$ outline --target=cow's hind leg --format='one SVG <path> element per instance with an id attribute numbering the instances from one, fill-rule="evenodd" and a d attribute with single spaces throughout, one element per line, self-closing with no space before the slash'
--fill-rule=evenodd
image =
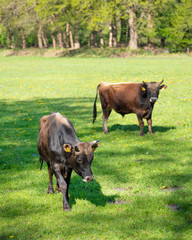
<path id="1" fill-rule="evenodd" d="M 141 114 L 137 114 L 137 116 L 140 128 L 140 136 L 144 136 L 144 130 L 143 132 L 144 125 L 143 118 Z"/>
<path id="2" fill-rule="evenodd" d="M 103 132 L 106 134 L 108 134 L 107 121 L 110 114 L 112 110 L 106 107 L 107 108 L 103 108 Z"/>
<path id="3" fill-rule="evenodd" d="M 56 178 L 59 185 L 59 187 L 63 195 L 63 210 L 68 211 L 70 211 L 69 203 L 67 193 L 67 185 L 66 181 L 65 181 L 63 176 L 60 170 L 60 166 L 59 165 L 55 163 L 53 166 L 53 170 Z"/>
<path id="4" fill-rule="evenodd" d="M 54 190 L 53 189 L 53 179 L 52 181 L 53 177 L 53 173 L 50 167 L 50 165 L 51 164 L 47 163 L 48 167 L 49 179 L 49 184 L 47 194 L 53 194 Z"/>

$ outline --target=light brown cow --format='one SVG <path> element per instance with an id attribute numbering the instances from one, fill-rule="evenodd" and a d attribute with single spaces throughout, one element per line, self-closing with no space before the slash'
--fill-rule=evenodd
<path id="1" fill-rule="evenodd" d="M 168 86 L 163 84 L 163 80 L 160 82 L 153 82 L 131 83 L 108 83 L 104 82 L 100 83 L 97 87 L 96 96 L 94 104 L 93 115 L 93 123 L 95 122 L 97 115 L 96 103 L 99 90 L 100 99 L 103 113 L 103 130 L 106 135 L 108 132 L 107 125 L 107 121 L 112 109 L 123 116 L 130 113 L 136 113 L 140 127 L 140 135 L 143 136 L 144 134 L 143 128 L 144 126 L 143 118 L 147 120 L 150 135 L 152 132 L 152 112 L 154 105 L 158 98 L 159 90 L 163 88 L 165 89 Z"/>

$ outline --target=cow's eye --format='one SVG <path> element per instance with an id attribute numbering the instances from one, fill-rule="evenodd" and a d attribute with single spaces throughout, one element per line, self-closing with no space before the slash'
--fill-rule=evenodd
<path id="1" fill-rule="evenodd" d="M 83 163 L 83 160 L 82 159 L 78 159 L 77 162 L 81 164 Z"/>

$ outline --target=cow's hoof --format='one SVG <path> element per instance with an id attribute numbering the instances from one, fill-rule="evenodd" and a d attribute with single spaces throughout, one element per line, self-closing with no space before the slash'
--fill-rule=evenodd
<path id="1" fill-rule="evenodd" d="M 66 207 L 62 209 L 66 212 L 70 212 L 71 211 L 70 207 Z"/>
<path id="2" fill-rule="evenodd" d="M 53 194 L 54 193 L 53 189 L 48 189 L 47 194 Z"/>
<path id="3" fill-rule="evenodd" d="M 64 209 L 65 212 L 70 212 L 71 210 L 69 207 L 68 209 Z"/>

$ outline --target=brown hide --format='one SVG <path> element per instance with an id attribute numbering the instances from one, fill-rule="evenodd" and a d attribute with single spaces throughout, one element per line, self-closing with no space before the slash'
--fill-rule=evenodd
<path id="1" fill-rule="evenodd" d="M 103 82 L 98 85 L 97 88 L 96 96 L 94 104 L 93 115 L 93 124 L 97 116 L 97 111 L 96 104 L 98 92 L 99 92 L 100 98 L 103 114 L 103 130 L 106 135 L 108 132 L 107 125 L 107 121 L 112 109 L 123 116 L 130 113 L 136 113 L 140 127 L 140 135 L 142 136 L 144 135 L 143 128 L 144 125 L 143 120 L 144 117 L 147 121 L 150 135 L 152 132 L 152 112 L 154 105 L 158 98 L 159 90 L 168 86 L 164 85 L 161 85 L 163 81 L 160 82 L 155 82 L 145 83 L 147 82 L 139 83 L 109 83 Z"/>
<path id="2" fill-rule="evenodd" d="M 139 95 L 142 84 L 132 83 L 121 83 L 117 84 L 113 83 L 102 83 L 99 88 L 100 99 L 102 104 L 107 104 L 108 109 L 113 109 L 118 113 L 122 114 L 122 115 L 135 112 L 138 108 L 139 110 L 139 106 L 137 103 L 137 99 Z"/>
<path id="3" fill-rule="evenodd" d="M 81 142 L 78 138 L 76 134 L 75 130 L 72 124 L 69 119 L 59 113 L 55 113 L 45 116 L 40 119 L 39 128 L 39 134 L 37 147 L 40 155 L 41 169 L 44 160 L 47 163 L 49 176 L 49 184 L 47 193 L 54 193 L 52 177 L 54 173 L 57 180 L 57 191 L 61 191 L 63 195 L 63 208 L 66 212 L 70 210 L 69 203 L 68 189 L 70 182 L 70 178 L 73 169 L 80 177 L 81 175 L 83 181 L 88 182 L 93 180 L 94 176 L 91 170 L 91 165 L 93 158 L 93 153 L 100 143 L 97 141 L 85 142 Z"/>

